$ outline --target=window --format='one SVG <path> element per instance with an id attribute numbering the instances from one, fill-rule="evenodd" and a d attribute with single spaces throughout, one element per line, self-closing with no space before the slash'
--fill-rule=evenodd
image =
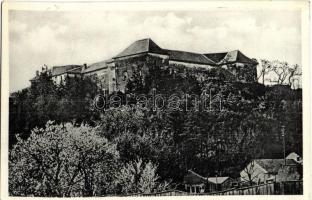
<path id="1" fill-rule="evenodd" d="M 123 81 L 126 81 L 128 78 L 128 74 L 126 70 L 124 73 L 123 71 Z"/>

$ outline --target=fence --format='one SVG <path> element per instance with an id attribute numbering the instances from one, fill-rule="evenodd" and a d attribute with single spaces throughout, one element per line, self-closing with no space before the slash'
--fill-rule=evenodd
<path id="1" fill-rule="evenodd" d="M 303 181 L 301 180 L 299 181 L 291 181 L 279 182 L 275 182 L 264 184 L 247 187 L 233 189 L 205 194 L 198 194 L 201 195 L 288 195 L 303 194 Z"/>
<path id="2" fill-rule="evenodd" d="M 155 193 L 151 193 L 145 194 L 144 193 L 134 194 L 128 195 L 131 196 L 185 196 L 190 195 L 189 193 L 177 190 L 169 190 L 167 191 L 159 192 Z"/>
<path id="3" fill-rule="evenodd" d="M 142 193 L 138 194 L 132 194 L 129 196 L 182 196 L 203 195 L 286 195 L 303 194 L 303 181 L 301 180 L 299 181 L 294 181 L 278 182 L 280 183 L 275 182 L 264 184 L 251 186 L 249 187 L 237 188 L 221 191 L 209 193 L 195 193 L 197 194 L 192 193 L 192 194 L 185 192 L 177 190 L 171 190 L 162 192 L 145 194 Z"/>
<path id="4" fill-rule="evenodd" d="M 238 188 L 227 190 L 216 192 L 214 192 L 206 194 L 207 195 L 271 195 L 275 194 L 274 185 L 274 183 L 269 183 L 267 184 L 257 185 L 248 187 Z"/>
<path id="5" fill-rule="evenodd" d="M 282 194 L 286 195 L 295 194 L 303 194 L 303 182 L 302 180 L 300 181 L 288 181 L 279 183 L 275 183 L 275 194 Z"/>

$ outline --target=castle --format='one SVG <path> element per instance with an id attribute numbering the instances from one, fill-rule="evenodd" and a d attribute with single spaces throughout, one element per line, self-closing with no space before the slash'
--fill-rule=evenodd
<path id="1" fill-rule="evenodd" d="M 57 85 L 67 77 L 97 76 L 100 81 L 100 87 L 110 93 L 117 91 L 125 92 L 127 82 L 133 78 L 133 74 L 137 72 L 143 77 L 148 74 L 152 65 L 156 65 L 166 69 L 172 73 L 176 73 L 183 68 L 182 71 L 191 70 L 191 72 L 196 73 L 196 77 L 201 81 L 205 80 L 210 77 L 206 73 L 212 70 L 221 70 L 227 74 L 227 79 L 231 79 L 232 81 L 247 82 L 257 82 L 257 68 L 258 62 L 254 59 L 250 59 L 238 50 L 220 53 L 206 53 L 202 54 L 198 53 L 174 50 L 160 48 L 152 39 L 148 38 L 133 42 L 133 43 L 117 55 L 111 59 L 99 62 L 89 65 L 77 65 L 55 66 L 50 69 L 44 68 L 51 76 Z M 37 71 L 36 76 L 29 81 L 33 82 L 35 81 L 39 75 L 39 71 Z"/>

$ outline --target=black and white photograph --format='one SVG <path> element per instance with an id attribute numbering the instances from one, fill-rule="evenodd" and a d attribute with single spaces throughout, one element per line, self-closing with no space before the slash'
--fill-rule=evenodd
<path id="1" fill-rule="evenodd" d="M 311 177 L 308 171 L 311 155 L 311 136 L 308 128 L 310 119 L 303 119 L 310 110 L 310 100 L 304 97 L 311 86 L 304 81 L 308 76 L 309 27 L 306 22 L 309 14 L 309 1 L 268 2 L 237 5 L 220 1 L 213 4 L 206 2 L 176 2 L 165 3 L 114 2 L 76 3 L 17 3 L 5 2 L 2 6 L 2 25 L 3 41 L 1 85 L 1 191 L 9 197 L 113 197 L 198 196 L 249 195 L 297 195 L 293 198 L 301 199 L 312 193 L 306 189 Z"/>

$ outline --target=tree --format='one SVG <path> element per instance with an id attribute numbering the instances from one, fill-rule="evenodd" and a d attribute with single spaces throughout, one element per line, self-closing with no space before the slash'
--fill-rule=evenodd
<path id="1" fill-rule="evenodd" d="M 251 186 L 258 182 L 257 181 L 259 177 L 263 172 L 256 167 L 255 165 L 255 161 L 253 159 L 243 170 L 241 173 L 242 180 L 248 182 L 248 184 Z"/>
<path id="2" fill-rule="evenodd" d="M 121 170 L 119 174 L 117 179 L 118 183 L 121 187 L 121 193 L 123 194 L 136 193 L 149 193 L 156 192 L 160 190 L 164 190 L 166 189 L 168 185 L 167 183 L 163 183 L 163 184 L 158 181 L 160 177 L 156 174 L 157 166 L 150 162 L 145 163 L 141 160 L 143 159 L 137 159 L 139 160 L 132 161 L 126 164 L 125 165 Z"/>
<path id="3" fill-rule="evenodd" d="M 288 83 L 291 87 L 291 88 L 295 89 L 296 88 L 295 85 L 295 81 L 297 81 L 300 83 L 297 83 L 300 84 L 302 72 L 301 73 L 301 69 L 299 65 L 296 64 L 294 65 L 290 68 L 288 69 L 289 73 L 288 79 Z M 298 89 L 299 85 L 297 87 Z"/>
<path id="4" fill-rule="evenodd" d="M 100 91 L 97 85 L 97 79 L 89 77 L 82 78 L 78 77 L 67 77 L 64 82 L 57 86 L 46 72 L 42 72 L 32 84 L 30 88 L 17 92 L 12 94 L 10 100 L 10 117 L 12 121 L 10 119 L 10 147 L 16 142 L 15 137 L 15 133 L 22 133 L 22 138 L 27 138 L 29 135 L 31 130 L 36 127 L 44 127 L 47 121 L 51 120 L 59 123 L 76 122 L 77 124 L 86 123 L 94 125 L 95 121 L 99 119 L 99 113 L 92 110 L 93 99 Z"/>
<path id="5" fill-rule="evenodd" d="M 285 80 L 287 80 L 287 78 L 289 75 L 289 64 L 286 62 L 281 62 L 276 60 L 272 62 L 272 69 L 276 77 L 276 79 L 272 81 L 277 83 L 278 84 L 282 84 L 280 85 L 284 84 Z"/>
<path id="6" fill-rule="evenodd" d="M 262 59 L 261 58 L 260 73 L 259 73 L 257 78 L 259 82 L 260 79 L 262 79 L 262 84 L 266 83 L 265 82 L 265 76 L 269 74 L 272 70 L 272 68 L 271 64 L 268 60 Z"/>
<path id="7" fill-rule="evenodd" d="M 99 118 L 99 113 L 92 110 L 92 104 L 94 99 L 96 95 L 100 93 L 100 90 L 98 86 L 98 81 L 97 77 L 83 77 L 85 78 L 77 77 L 66 77 L 64 83 L 59 86 L 58 90 L 59 96 L 59 100 L 57 101 L 58 107 L 57 112 L 58 110 L 58 116 L 57 120 L 61 122 L 70 122 L 74 120 L 77 124 L 83 123 L 87 123 L 92 124 Z"/>
<path id="8" fill-rule="evenodd" d="M 89 196 L 102 195 L 106 193 L 112 193 L 114 190 L 112 181 L 114 178 L 117 161 L 119 156 L 116 150 L 116 146 L 108 142 L 105 138 L 98 136 L 96 129 L 88 126 L 75 127 L 67 123 L 65 127 L 48 122 L 45 128 L 38 129 L 34 129 L 27 140 L 19 139 L 17 143 L 10 152 L 9 163 L 9 191 L 11 195 L 20 196 L 38 196 L 53 197 L 76 196 Z"/>

